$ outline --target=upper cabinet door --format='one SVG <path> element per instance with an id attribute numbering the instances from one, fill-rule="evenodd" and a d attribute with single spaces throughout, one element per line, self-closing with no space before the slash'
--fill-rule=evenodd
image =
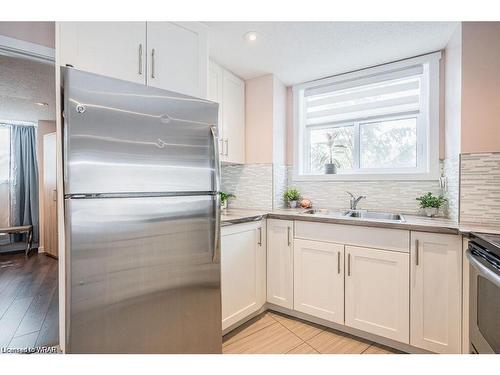
<path id="1" fill-rule="evenodd" d="M 418 232 L 411 232 L 411 239 L 411 326 L 411 345 L 435 352 L 440 353 L 454 354 L 461 353 L 461 336 L 462 252 L 461 236 Z"/>
<path id="2" fill-rule="evenodd" d="M 245 82 L 228 71 L 223 69 L 223 119 L 222 117 L 224 139 L 223 150 L 224 156 L 221 160 L 233 163 L 237 163 L 241 164 L 245 163 Z"/>
<path id="3" fill-rule="evenodd" d="M 209 64 L 208 89 L 208 100 L 215 102 L 219 104 L 218 115 L 218 121 L 219 149 L 219 154 L 221 161 L 225 161 L 223 128 L 222 118 L 223 108 L 223 95 L 222 88 L 223 84 L 222 69 L 219 65 L 212 61 L 211 60 Z"/>
<path id="4" fill-rule="evenodd" d="M 188 95 L 207 99 L 208 50 L 207 31 L 205 26 L 199 23 L 193 22 L 147 22 L 148 70 L 147 84 L 156 87 Z"/>
<path id="5" fill-rule="evenodd" d="M 60 65 L 71 65 L 78 69 L 111 77 L 146 84 L 146 22 L 60 22 L 59 27 L 59 46 L 58 46 Z"/>

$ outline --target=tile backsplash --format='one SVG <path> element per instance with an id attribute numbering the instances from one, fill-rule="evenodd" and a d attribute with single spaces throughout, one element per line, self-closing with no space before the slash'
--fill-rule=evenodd
<path id="1" fill-rule="evenodd" d="M 458 154 L 456 157 L 448 158 L 445 159 L 443 165 L 443 171 L 447 181 L 446 188 L 444 192 L 444 195 L 447 200 L 447 205 L 446 214 L 449 218 L 453 220 L 458 221 L 459 213 L 459 170 L 460 162 Z"/>
<path id="2" fill-rule="evenodd" d="M 303 196 L 311 199 L 315 207 L 337 210 L 349 208 L 349 197 L 346 191 L 349 191 L 357 195 L 365 195 L 368 197 L 360 201 L 357 208 L 381 211 L 385 211 L 398 212 L 410 214 L 415 214 L 419 213 L 418 203 L 415 198 L 429 192 L 439 195 L 440 191 L 439 181 L 435 180 L 431 181 L 294 181 L 292 177 L 292 170 L 289 166 L 289 185 L 297 188 Z"/>
<path id="3" fill-rule="evenodd" d="M 500 153 L 482 153 L 480 154 L 462 154 L 460 164 L 460 222 L 465 223 L 500 225 Z"/>
<path id="4" fill-rule="evenodd" d="M 245 165 L 223 165 L 222 170 L 221 187 L 223 191 L 234 194 L 236 198 L 230 200 L 229 206 L 233 208 L 248 208 L 270 210 L 273 208 L 273 164 L 247 164 Z"/>

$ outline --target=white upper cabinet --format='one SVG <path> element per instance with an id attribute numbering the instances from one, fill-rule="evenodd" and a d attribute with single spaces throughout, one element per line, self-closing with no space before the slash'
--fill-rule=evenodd
<path id="1" fill-rule="evenodd" d="M 244 164 L 245 160 L 245 82 L 211 60 L 209 69 L 208 90 L 208 99 L 219 103 L 219 134 L 220 144 L 219 149 L 221 162 Z"/>
<path id="2" fill-rule="evenodd" d="M 293 221 L 269 219 L 267 221 L 267 301 L 286 308 L 293 309 Z"/>
<path id="3" fill-rule="evenodd" d="M 146 22 L 60 22 L 59 27 L 59 40 L 58 51 L 61 65 L 71 65 L 78 69 L 120 79 L 146 84 Z"/>
<path id="4" fill-rule="evenodd" d="M 208 51 L 207 28 L 202 24 L 195 22 L 147 22 L 147 38 L 148 66 L 147 85 L 202 98 L 207 98 Z"/>
<path id="5" fill-rule="evenodd" d="M 411 282 L 410 286 L 411 302 L 411 339 L 410 344 L 420 348 L 439 353 L 461 353 L 461 293 L 462 247 L 461 236 L 418 232 L 411 232 Z"/>
<path id="6" fill-rule="evenodd" d="M 200 23 L 192 22 L 58 22 L 59 36 L 58 50 L 60 65 L 70 64 L 78 69 L 143 84 L 206 99 L 207 95 L 208 63 L 208 44 L 206 27 Z"/>
<path id="7" fill-rule="evenodd" d="M 224 142 L 223 148 L 224 154 L 224 160 L 231 163 L 238 163 L 243 164 L 245 161 L 245 85 L 244 81 L 235 76 L 226 70 L 223 70 L 223 114 L 222 118 Z"/>
<path id="8" fill-rule="evenodd" d="M 346 266 L 345 289 L 345 325 L 408 344 L 409 340 L 409 254 L 400 252 L 381 250 L 368 248 L 345 246 Z"/>
<path id="9" fill-rule="evenodd" d="M 344 324 L 344 246 L 337 244 L 296 239 L 294 242 L 294 309 L 299 311 L 340 324 Z"/>

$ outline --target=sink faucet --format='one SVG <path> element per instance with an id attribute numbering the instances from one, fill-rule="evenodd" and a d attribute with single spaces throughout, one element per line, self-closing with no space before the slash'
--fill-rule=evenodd
<path id="1" fill-rule="evenodd" d="M 367 197 L 362 195 L 357 197 L 352 193 L 348 191 L 345 192 L 351 196 L 350 201 L 350 209 L 352 210 L 356 210 L 358 204 L 361 199 L 365 199 Z"/>

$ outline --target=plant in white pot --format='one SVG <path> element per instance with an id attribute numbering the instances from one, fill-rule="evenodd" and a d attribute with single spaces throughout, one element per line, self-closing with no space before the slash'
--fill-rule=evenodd
<path id="1" fill-rule="evenodd" d="M 447 200 L 442 196 L 434 196 L 431 192 L 427 192 L 429 193 L 415 199 L 419 202 L 420 206 L 424 211 L 428 217 L 433 217 L 437 215 L 440 208 L 444 205 Z"/>
<path id="2" fill-rule="evenodd" d="M 297 189 L 293 188 L 288 188 L 284 193 L 284 199 L 286 204 L 291 208 L 297 208 L 297 204 L 299 199 L 300 199 L 300 193 Z"/>

